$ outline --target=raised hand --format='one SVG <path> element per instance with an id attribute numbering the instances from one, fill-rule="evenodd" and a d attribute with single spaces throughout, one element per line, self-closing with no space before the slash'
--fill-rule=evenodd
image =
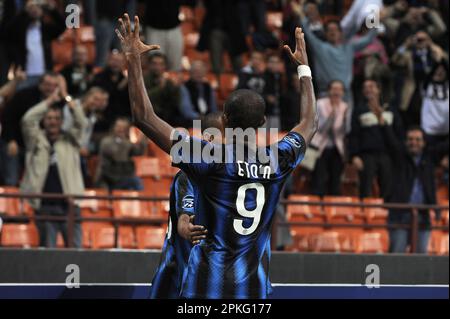
<path id="1" fill-rule="evenodd" d="M 292 51 L 288 45 L 285 45 L 284 48 L 289 55 L 291 59 L 295 64 L 300 65 L 308 65 L 308 58 L 306 50 L 306 45 L 303 32 L 302 29 L 297 27 L 295 31 L 296 46 L 295 51 L 296 52 L 292 52 Z"/>
<path id="2" fill-rule="evenodd" d="M 123 18 L 119 18 L 119 29 L 115 30 L 117 35 L 121 42 L 122 48 L 125 55 L 140 55 L 147 52 L 160 49 L 160 45 L 147 45 L 143 43 L 140 39 L 139 35 L 140 27 L 139 18 L 135 15 L 135 23 L 134 30 L 132 30 L 131 25 L 130 18 L 128 14 L 124 14 Z"/>

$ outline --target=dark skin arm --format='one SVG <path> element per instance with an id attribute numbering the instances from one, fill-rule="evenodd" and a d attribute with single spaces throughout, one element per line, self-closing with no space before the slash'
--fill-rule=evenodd
<path id="1" fill-rule="evenodd" d="M 124 54 L 125 54 L 128 67 L 130 105 L 135 126 L 139 128 L 146 136 L 157 144 L 164 151 L 169 154 L 172 145 L 171 134 L 175 129 L 159 117 L 155 112 L 146 90 L 141 67 L 141 55 L 150 51 L 159 49 L 159 45 L 147 45 L 142 42 L 139 37 L 140 24 L 137 15 L 135 18 L 135 27 L 132 31 L 129 15 L 125 14 L 119 21 L 120 30 L 116 29 L 116 33 L 120 40 Z"/>
<path id="2" fill-rule="evenodd" d="M 201 240 L 206 239 L 207 231 L 204 226 L 194 225 L 194 220 L 195 216 L 193 215 L 190 216 L 186 214 L 182 214 L 178 220 L 178 225 L 177 230 L 179 235 L 183 238 L 189 241 L 194 245 L 199 244 Z"/>
<path id="3" fill-rule="evenodd" d="M 298 125 L 292 129 L 292 131 L 298 133 L 305 138 L 307 144 L 309 144 L 318 129 L 318 119 L 315 95 L 311 77 L 305 77 L 305 76 L 300 79 L 301 92 L 300 101 L 300 121 Z M 295 32 L 296 44 L 295 52 L 292 52 L 288 45 L 284 46 L 284 47 L 291 59 L 297 66 L 302 65 L 308 66 L 308 57 L 306 51 L 306 46 L 303 32 L 301 28 L 296 28 Z"/>

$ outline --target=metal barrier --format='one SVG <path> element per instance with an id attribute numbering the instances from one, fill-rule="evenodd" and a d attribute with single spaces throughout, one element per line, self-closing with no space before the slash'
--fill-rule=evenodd
<path id="1" fill-rule="evenodd" d="M 113 223 L 116 230 L 116 248 L 117 246 L 117 230 L 120 224 L 155 225 L 162 225 L 167 219 L 143 218 L 136 219 L 130 218 L 100 217 L 77 217 L 75 212 L 76 208 L 75 200 L 107 200 L 112 202 L 119 200 L 132 200 L 156 202 L 168 201 L 169 199 L 165 197 L 143 196 L 136 197 L 128 196 L 97 195 L 93 196 L 77 195 L 51 194 L 19 194 L 1 193 L 0 198 L 35 199 L 47 199 L 66 200 L 68 207 L 68 211 L 67 216 L 36 215 L 28 216 L 24 215 L 20 216 L 2 216 L 4 223 L 12 222 L 59 221 L 67 221 L 68 243 L 68 247 L 73 249 L 73 241 L 74 227 L 76 222 L 88 221 L 97 222 L 109 222 Z M 296 222 L 277 222 L 276 224 L 280 226 L 294 226 L 307 227 L 311 226 L 332 227 L 354 227 L 377 228 L 407 228 L 411 229 L 411 252 L 416 252 L 416 245 L 419 227 L 419 211 L 424 210 L 428 211 L 433 210 L 449 210 L 449 206 L 435 205 L 418 205 L 391 203 L 377 204 L 358 202 L 360 203 L 325 202 L 299 201 L 281 200 L 280 203 L 286 207 L 288 205 L 299 205 L 320 206 L 322 210 L 327 206 L 341 207 L 372 208 L 393 209 L 394 214 L 396 209 L 410 210 L 412 215 L 411 224 L 407 225 L 379 224 L 358 224 L 356 225 L 348 224 Z M 431 229 L 450 230 L 448 226 L 432 226 Z M 278 227 L 274 227 L 275 232 Z"/>

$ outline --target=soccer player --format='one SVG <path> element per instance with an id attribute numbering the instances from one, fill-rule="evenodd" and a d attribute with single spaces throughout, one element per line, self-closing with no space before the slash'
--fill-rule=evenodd
<path id="1" fill-rule="evenodd" d="M 194 203 L 195 197 L 194 187 L 184 172 L 180 171 L 175 175 L 170 192 L 170 207 L 169 214 L 168 229 L 162 251 L 160 263 L 152 282 L 152 287 L 150 298 L 155 299 L 174 299 L 179 298 L 181 281 L 184 270 L 187 264 L 192 245 L 198 244 L 201 240 L 206 238 L 207 230 L 202 226 L 198 225 L 194 225 L 195 209 Z M 217 137 L 206 132 L 206 128 L 215 128 L 222 132 L 222 126 L 221 115 L 218 113 L 211 113 L 204 117 L 201 122 L 203 138 L 207 142 L 222 143 L 221 136 Z"/>
<path id="2" fill-rule="evenodd" d="M 204 219 L 198 223 L 208 229 L 208 237 L 192 248 L 187 266 L 184 272 L 180 297 L 188 298 L 268 298 L 268 270 L 269 260 L 263 260 L 270 237 L 270 229 L 282 187 L 288 177 L 303 158 L 307 146 L 317 130 L 316 106 L 312 82 L 311 71 L 308 65 L 304 35 L 300 28 L 295 29 L 296 49 L 293 53 L 289 47 L 285 47 L 293 62 L 297 64 L 301 88 L 299 124 L 273 147 L 267 147 L 264 154 L 270 158 L 278 158 L 275 165 L 268 165 L 257 157 L 252 159 L 254 152 L 249 144 L 237 136 L 212 149 L 209 143 L 201 141 L 201 153 L 206 150 L 213 154 L 222 154 L 225 159 L 239 157 L 231 162 L 225 161 L 219 162 L 202 158 L 198 161 L 198 154 L 192 154 L 188 151 L 198 149 L 199 142 L 191 137 L 183 137 L 173 143 L 174 129 L 156 115 L 146 92 L 141 67 L 141 54 L 160 48 L 156 45 L 145 45 L 139 38 L 139 19 L 135 16 L 135 29 L 132 30 L 128 14 L 119 20 L 120 30 L 116 30 L 128 63 L 130 101 L 135 124 L 140 130 L 166 152 L 172 154 L 174 165 L 181 168 L 198 189 L 195 199 L 195 208 Z M 265 103 L 262 97 L 254 92 L 247 90 L 239 90 L 232 93 L 225 104 L 222 119 L 225 129 L 256 129 L 264 124 Z M 179 142 L 193 147 L 181 147 L 179 151 L 171 152 L 172 146 L 180 146 Z M 236 151 L 241 146 L 245 147 L 244 157 L 239 156 Z"/>

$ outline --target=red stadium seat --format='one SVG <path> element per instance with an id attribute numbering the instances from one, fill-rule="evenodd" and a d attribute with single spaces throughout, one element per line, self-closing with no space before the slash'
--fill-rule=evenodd
<path id="1" fill-rule="evenodd" d="M 114 217 L 119 218 L 145 218 L 149 217 L 151 212 L 151 208 L 149 202 L 140 200 L 124 200 L 120 199 L 113 202 L 113 211 Z M 126 197 L 140 197 L 144 196 L 144 193 L 133 191 L 113 191 L 113 196 Z"/>
<path id="2" fill-rule="evenodd" d="M 444 231 L 438 230 L 433 230 L 431 234 L 431 237 L 429 242 L 428 251 L 429 254 L 440 255 L 448 255 L 449 253 L 449 233 Z"/>
<path id="3" fill-rule="evenodd" d="M 0 197 L 0 214 L 2 213 L 11 216 L 15 216 L 20 214 L 20 202 L 18 198 L 12 198 Z M 19 189 L 14 187 L 0 187 L 0 194 L 19 194 Z"/>
<path id="4" fill-rule="evenodd" d="M 357 207 L 335 206 L 325 206 L 325 213 L 328 220 L 333 223 L 350 223 L 354 222 L 357 218 L 361 218 L 360 209 Z M 323 201 L 327 203 L 359 203 L 359 199 L 356 197 L 332 196 L 325 196 Z"/>
<path id="5" fill-rule="evenodd" d="M 340 233 L 333 231 L 325 231 L 327 232 L 320 233 L 312 236 L 311 241 L 312 252 L 341 252 Z"/>
<path id="6" fill-rule="evenodd" d="M 1 233 L 1 245 L 4 247 L 9 247 L 26 248 L 37 247 L 39 243 L 38 234 L 37 230 L 34 224 L 4 224 Z"/>
<path id="7" fill-rule="evenodd" d="M 97 225 L 99 226 L 94 226 L 92 227 L 90 232 L 91 240 L 91 244 L 93 249 L 110 249 L 115 247 L 115 229 L 113 226 L 109 226 Z"/>
<path id="8" fill-rule="evenodd" d="M 325 221 L 324 215 L 320 206 L 303 204 L 298 205 L 294 204 L 289 204 L 287 207 L 287 218 L 289 222 L 319 223 L 324 223 Z M 309 241 L 310 241 L 310 235 L 320 233 L 324 231 L 323 226 L 301 226 L 291 225 L 291 233 L 294 242 L 292 250 L 307 251 L 311 249 Z M 315 202 L 319 202 L 320 200 L 319 196 L 297 195 L 291 195 L 287 200 L 294 201 Z"/>
<path id="9" fill-rule="evenodd" d="M 126 226 L 121 226 L 119 229 L 118 240 L 118 244 L 119 248 L 132 249 L 136 248 L 136 240 L 134 230 L 132 227 Z"/>
<path id="10" fill-rule="evenodd" d="M 163 245 L 166 233 L 166 229 L 162 227 L 148 226 L 141 226 L 136 228 L 137 245 L 138 249 L 161 249 Z"/>
<path id="11" fill-rule="evenodd" d="M 379 225 L 380 224 L 386 224 L 387 222 L 388 212 L 386 209 L 380 208 L 367 207 L 362 209 L 363 214 L 367 221 L 367 223 Z M 362 203 L 369 204 L 383 204 L 384 200 L 381 198 L 364 198 Z"/>
<path id="12" fill-rule="evenodd" d="M 383 234 L 380 232 L 366 232 L 359 235 L 356 239 L 356 253 L 382 253 L 386 252 L 383 237 L 382 239 Z"/>
<path id="13" fill-rule="evenodd" d="M 80 201 L 81 215 L 84 217 L 111 217 L 112 213 L 111 205 L 109 201 L 105 199 L 85 199 Z M 108 191 L 101 189 L 87 189 L 84 194 L 87 196 L 108 196 Z"/>

